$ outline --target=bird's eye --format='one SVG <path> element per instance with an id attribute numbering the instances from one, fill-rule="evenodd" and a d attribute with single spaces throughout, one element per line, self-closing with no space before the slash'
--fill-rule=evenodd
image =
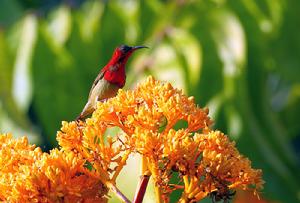
<path id="1" fill-rule="evenodd" d="M 123 52 L 127 52 L 132 48 L 126 45 L 122 45 L 118 48 Z"/>

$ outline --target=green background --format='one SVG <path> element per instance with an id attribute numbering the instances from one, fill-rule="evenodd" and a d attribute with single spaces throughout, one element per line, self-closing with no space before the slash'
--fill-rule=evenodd
<path id="1" fill-rule="evenodd" d="M 90 87 L 99 70 L 109 59 L 115 47 L 121 44 L 138 45 L 147 45 L 151 49 L 139 51 L 132 56 L 127 66 L 127 83 L 124 89 L 130 89 L 150 74 L 163 81 L 169 81 L 175 86 L 183 89 L 187 95 L 194 96 L 198 105 L 210 107 L 210 116 L 215 120 L 214 127 L 228 134 L 237 144 L 238 149 L 252 160 L 254 168 L 262 168 L 266 184 L 262 194 L 266 199 L 284 202 L 300 202 L 300 177 L 299 173 L 300 129 L 299 119 L 300 109 L 300 0 L 294 0 L 169 0 L 123 1 L 43 0 L 0 0 L 0 132 L 11 132 L 16 136 L 28 135 L 32 143 L 36 143 L 46 151 L 57 146 L 55 136 L 61 125 L 62 120 L 72 121 L 79 113 L 85 104 Z M 139 168 L 132 162 L 132 168 Z M 123 179 L 125 187 L 129 182 Z M 134 189 L 135 185 L 127 186 Z"/>

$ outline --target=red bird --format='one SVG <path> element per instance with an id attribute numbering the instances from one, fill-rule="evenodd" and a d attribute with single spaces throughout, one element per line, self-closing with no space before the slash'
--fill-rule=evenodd
<path id="1" fill-rule="evenodd" d="M 85 106 L 80 114 L 75 120 L 79 120 L 83 119 L 94 111 L 96 107 L 97 101 L 102 101 L 109 98 L 114 97 L 117 93 L 119 89 L 124 87 L 126 81 L 125 66 L 129 58 L 134 51 L 141 48 L 149 48 L 145 46 L 135 46 L 131 47 L 126 45 L 121 45 L 115 49 L 114 53 L 111 59 L 106 66 L 104 66 L 98 75 L 93 84 L 89 93 L 88 100 Z"/>

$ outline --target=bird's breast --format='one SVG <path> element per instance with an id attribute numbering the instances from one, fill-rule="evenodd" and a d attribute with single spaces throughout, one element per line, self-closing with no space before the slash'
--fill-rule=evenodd
<path id="1" fill-rule="evenodd" d="M 95 103 L 97 100 L 100 101 L 104 99 L 110 98 L 115 96 L 116 95 L 119 88 L 118 86 L 109 82 L 104 79 L 101 79 L 94 88 L 92 92 L 91 97 L 94 98 Z"/>

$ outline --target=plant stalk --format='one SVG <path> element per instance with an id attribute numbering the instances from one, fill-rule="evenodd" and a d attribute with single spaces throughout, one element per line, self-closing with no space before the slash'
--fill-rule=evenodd
<path id="1" fill-rule="evenodd" d="M 133 203 L 142 203 L 147 187 L 150 177 L 149 175 L 142 175 L 140 178 L 139 186 L 138 187 L 134 198 Z"/>

